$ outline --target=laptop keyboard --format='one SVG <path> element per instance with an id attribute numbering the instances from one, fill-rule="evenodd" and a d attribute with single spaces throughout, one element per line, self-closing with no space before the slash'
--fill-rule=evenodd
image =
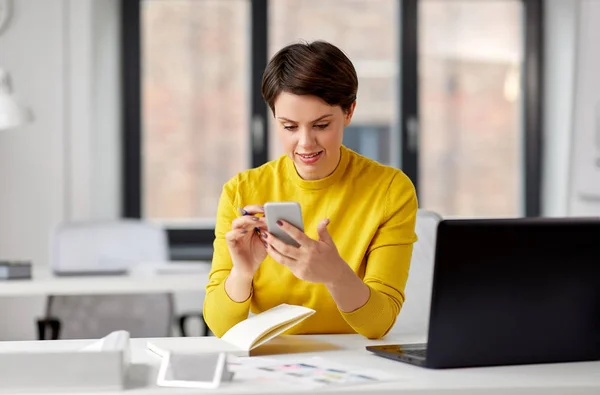
<path id="1" fill-rule="evenodd" d="M 426 357 L 427 349 L 423 348 L 425 349 L 403 349 L 402 352 L 409 355 L 423 357 L 423 358 Z"/>

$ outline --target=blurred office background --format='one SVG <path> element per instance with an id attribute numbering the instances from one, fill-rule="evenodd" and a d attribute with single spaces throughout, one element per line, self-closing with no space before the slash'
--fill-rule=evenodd
<path id="1" fill-rule="evenodd" d="M 341 47 L 355 64 L 359 77 L 358 107 L 352 125 L 346 130 L 345 143 L 362 154 L 404 170 L 416 185 L 421 207 L 452 217 L 600 215 L 600 55 L 596 39 L 600 34 L 600 1 L 586 0 L 13 0 L 8 24 L 0 33 L 0 66 L 9 72 L 17 96 L 35 112 L 35 123 L 0 134 L 0 259 L 31 259 L 35 265 L 48 265 L 48 236 L 56 224 L 65 221 L 134 217 L 158 223 L 168 228 L 173 260 L 210 259 L 214 217 L 222 184 L 238 172 L 281 156 L 270 113 L 260 97 L 260 77 L 269 57 L 284 45 L 301 40 L 325 39 Z M 42 313 L 42 297 L 0 298 L 0 339 L 35 339 L 34 317 Z M 202 299 L 180 298 L 182 305 L 201 308 Z"/>

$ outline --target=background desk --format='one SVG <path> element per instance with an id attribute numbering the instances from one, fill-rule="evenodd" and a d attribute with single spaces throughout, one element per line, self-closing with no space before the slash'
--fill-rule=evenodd
<path id="1" fill-rule="evenodd" d="M 258 349 L 259 354 L 285 351 L 297 353 L 273 355 L 268 357 L 286 360 L 301 357 L 319 356 L 336 362 L 378 369 L 397 375 L 399 381 L 352 387 L 336 387 L 324 392 L 339 394 L 416 394 L 420 395 L 441 394 L 476 394 L 545 395 L 564 394 L 575 395 L 600 394 L 600 362 L 571 363 L 443 370 L 431 370 L 385 359 L 371 354 L 364 349 L 365 345 L 403 342 L 411 343 L 424 341 L 418 337 L 391 337 L 377 341 L 369 341 L 357 335 L 327 335 L 323 336 L 282 336 Z M 81 395 L 110 395 L 119 394 L 142 395 L 185 394 L 254 394 L 275 393 L 314 394 L 315 391 L 294 391 L 257 387 L 249 388 L 229 383 L 216 390 L 175 389 L 158 387 L 154 384 L 160 360 L 157 356 L 146 350 L 146 339 L 131 339 L 132 362 L 126 390 L 118 392 L 86 392 Z M 176 338 L 160 339 L 161 344 L 170 344 L 181 347 L 181 342 L 195 342 L 199 345 L 210 342 L 222 342 L 217 337 L 201 338 Z M 25 350 L 35 348 L 41 342 L 0 342 L 0 352 L 6 350 Z M 73 342 L 83 346 L 92 341 L 54 341 L 56 347 L 72 348 Z M 319 347 L 330 350 L 314 352 Z"/>
<path id="2" fill-rule="evenodd" d="M 11 340 L 38 339 L 36 320 L 44 315 L 46 310 L 45 297 L 49 295 L 126 294 L 157 293 L 174 293 L 176 316 L 200 312 L 202 308 L 211 262 L 141 262 L 126 275 L 57 277 L 52 274 L 48 267 L 33 267 L 33 279 L 0 281 L 0 299 L 22 299 L 27 307 L 24 312 L 18 311 L 18 302 L 7 303 L 8 311 L 3 310 L 12 320 L 5 325 L 13 325 Z M 190 325 L 186 325 L 190 334 L 198 335 L 204 332 L 204 327 L 200 321 L 197 325 L 193 319 Z M 171 268 L 169 273 L 160 273 L 155 270 L 156 266 L 167 267 Z M 0 340 L 7 340 L 1 336 Z M 12 332 L 10 327 L 7 331 Z"/>
<path id="3" fill-rule="evenodd" d="M 208 275 L 210 268 L 210 262 L 197 262 L 193 263 L 173 263 L 172 271 L 168 273 L 155 272 L 154 268 L 158 265 L 151 263 L 138 265 L 127 274 L 121 275 L 99 276 L 79 276 L 59 277 L 52 274 L 47 267 L 33 268 L 33 279 L 9 280 L 0 282 L 0 297 L 9 296 L 62 295 L 101 294 L 182 292 L 204 292 L 208 279 Z"/>

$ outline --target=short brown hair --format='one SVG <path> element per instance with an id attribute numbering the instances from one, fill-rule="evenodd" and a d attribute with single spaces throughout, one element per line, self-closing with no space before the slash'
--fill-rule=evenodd
<path id="1" fill-rule="evenodd" d="M 268 64 L 264 72 L 262 82 L 262 96 L 274 114 L 274 103 L 278 95 L 283 91 L 298 95 L 313 95 L 319 97 L 331 106 L 339 105 L 345 113 L 349 110 L 356 97 L 358 86 L 358 78 L 353 64 L 339 48 L 327 42 L 321 41 L 315 41 L 311 43 L 298 43 L 289 45 L 283 48 L 275 54 Z"/>

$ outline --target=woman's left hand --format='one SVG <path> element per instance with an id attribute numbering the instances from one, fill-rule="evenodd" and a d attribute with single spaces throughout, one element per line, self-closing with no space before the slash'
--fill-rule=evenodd
<path id="1" fill-rule="evenodd" d="M 285 221 L 278 221 L 278 226 L 299 243 L 300 247 L 289 245 L 278 239 L 272 233 L 264 232 L 263 240 L 267 243 L 267 253 L 277 262 L 288 267 L 295 276 L 302 280 L 330 285 L 336 282 L 349 267 L 339 254 L 333 240 L 328 232 L 327 227 L 329 220 L 325 219 L 319 224 L 317 229 L 320 240 L 313 240 L 300 230 Z"/>

